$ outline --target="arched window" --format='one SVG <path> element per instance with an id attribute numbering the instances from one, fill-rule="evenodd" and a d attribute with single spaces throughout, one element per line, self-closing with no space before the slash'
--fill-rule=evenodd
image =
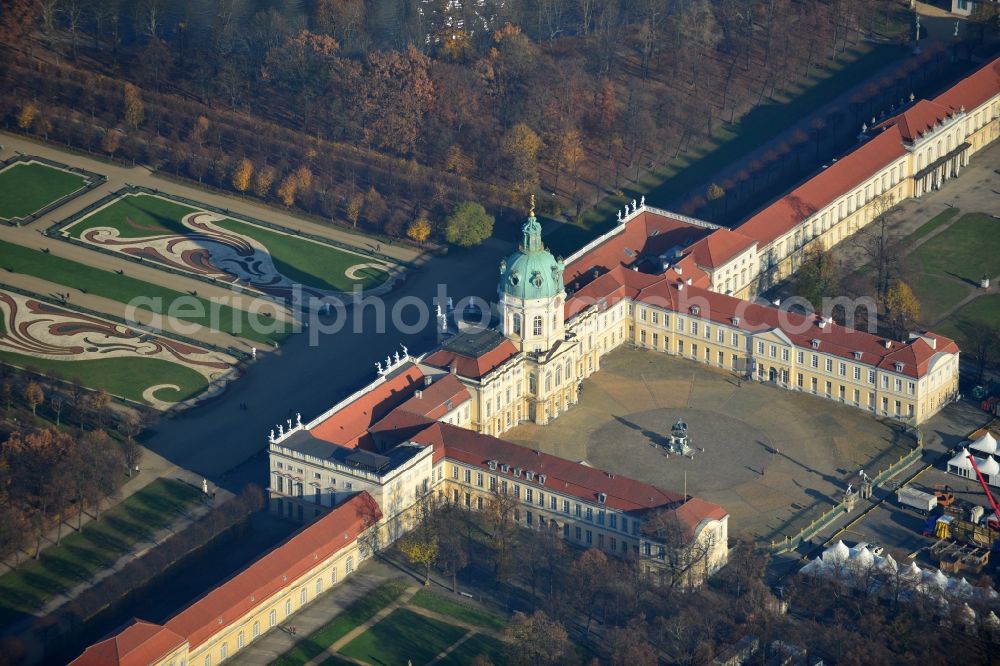
<path id="1" fill-rule="evenodd" d="M 542 335 L 543 320 L 542 316 L 538 315 L 533 318 L 533 335 L 537 336 Z"/>
<path id="2" fill-rule="evenodd" d="M 551 385 L 552 376 L 550 372 L 547 372 L 545 376 L 545 391 L 548 392 L 551 390 L 552 383 Z"/>
<path id="3" fill-rule="evenodd" d="M 572 377 L 572 366 L 571 361 L 567 360 L 565 365 L 566 369 L 566 376 L 567 380 L 571 379 Z"/>
<path id="4" fill-rule="evenodd" d="M 556 387 L 560 386 L 562 382 L 562 368 L 557 366 L 555 373 L 555 383 Z"/>
<path id="5" fill-rule="evenodd" d="M 529 394 L 537 394 L 537 376 L 533 373 L 529 373 Z"/>
<path id="6" fill-rule="evenodd" d="M 513 333 L 516 335 L 521 335 L 522 321 L 521 315 L 517 313 L 513 314 Z"/>

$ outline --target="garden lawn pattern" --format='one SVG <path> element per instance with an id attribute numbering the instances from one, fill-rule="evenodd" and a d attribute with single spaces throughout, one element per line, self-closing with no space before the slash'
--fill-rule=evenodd
<path id="1" fill-rule="evenodd" d="M 912 287 L 921 305 L 921 319 L 925 324 L 955 337 L 961 346 L 966 338 L 965 332 L 984 322 L 998 323 L 995 295 L 984 295 L 974 299 L 949 316 L 950 310 L 963 300 L 975 295 L 981 278 L 984 274 L 995 280 L 1000 274 L 1000 220 L 983 213 L 969 213 L 962 216 L 912 250 L 906 257 Z M 955 215 L 949 210 L 935 217 L 908 237 L 905 242 L 911 244 L 944 225 Z M 924 230 L 932 225 L 931 232 Z"/>
<path id="2" fill-rule="evenodd" d="M 0 339 L 0 359 L 23 367 L 33 366 L 51 374 L 80 378 L 90 388 L 103 388 L 114 394 L 162 409 L 202 392 L 211 384 L 217 392 L 229 377 L 236 359 L 228 355 L 142 332 L 92 316 L 61 308 L 23 295 L 0 291 L 0 317 L 3 321 L 3 335 Z"/>
<path id="3" fill-rule="evenodd" d="M 468 632 L 464 629 L 420 615 L 401 607 L 340 650 L 340 654 L 374 664 L 404 664 L 411 662 L 416 666 L 429 663 L 440 653 L 459 640 Z"/>
<path id="4" fill-rule="evenodd" d="M 410 601 L 411 605 L 427 609 L 436 613 L 447 616 L 466 623 L 479 626 L 498 631 L 502 631 L 507 623 L 505 619 L 498 615 L 480 610 L 469 605 L 451 600 L 434 593 L 426 589 L 420 589 Z"/>
<path id="5" fill-rule="evenodd" d="M 84 188 L 88 182 L 84 176 L 49 165 L 31 161 L 17 161 L 0 170 L 0 219 L 7 220 L 21 219 L 29 216 L 64 197 Z"/>
<path id="6" fill-rule="evenodd" d="M 370 265 L 370 258 L 296 235 L 290 231 L 278 231 L 175 202 L 163 196 L 141 193 L 126 194 L 63 228 L 62 233 L 98 247 L 221 281 L 243 283 L 264 293 L 282 298 L 292 298 L 298 285 L 305 296 L 319 297 L 332 293 L 350 291 L 356 284 L 367 288 L 387 279 L 388 272 Z"/>
<path id="7" fill-rule="evenodd" d="M 169 525 L 196 503 L 201 495 L 199 490 L 181 482 L 168 479 L 157 479 L 101 515 L 99 520 L 88 522 L 79 533 L 64 526 L 64 537 L 59 544 L 44 549 L 38 560 L 26 559 L 15 569 L 0 576 L 0 626 L 6 626 L 26 614 L 35 612 L 56 595 L 64 593 L 80 583 L 91 581 L 96 573 L 110 566 L 136 543 L 148 539 L 157 531 Z M 66 521 L 73 524 L 70 516 Z"/>
<path id="8" fill-rule="evenodd" d="M 209 327 L 261 343 L 281 342 L 290 335 L 290 325 L 273 317 L 258 316 L 223 304 L 180 292 L 124 275 L 120 275 L 27 247 L 0 241 L 0 262 L 5 269 L 74 288 L 94 295 L 134 306 L 158 314 L 170 314 L 177 319 Z M 186 306 L 172 308 L 175 302 Z M 213 320 L 213 311 L 219 314 Z"/>
<path id="9" fill-rule="evenodd" d="M 319 655 L 358 626 L 368 621 L 384 608 L 395 601 L 406 590 L 406 585 L 397 579 L 384 582 L 371 593 L 355 602 L 330 622 L 314 632 L 274 662 L 273 666 L 301 666 Z"/>

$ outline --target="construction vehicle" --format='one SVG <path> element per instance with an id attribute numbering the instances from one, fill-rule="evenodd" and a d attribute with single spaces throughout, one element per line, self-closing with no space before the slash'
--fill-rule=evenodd
<path id="1" fill-rule="evenodd" d="M 897 499 L 900 505 L 909 507 L 925 515 L 929 514 L 937 507 L 938 501 L 937 496 L 933 494 L 921 491 L 911 487 L 903 487 L 897 491 Z"/>
<path id="2" fill-rule="evenodd" d="M 948 485 L 936 485 L 934 488 L 934 492 L 937 498 L 937 504 L 943 508 L 949 507 L 956 500 L 952 488 Z"/>

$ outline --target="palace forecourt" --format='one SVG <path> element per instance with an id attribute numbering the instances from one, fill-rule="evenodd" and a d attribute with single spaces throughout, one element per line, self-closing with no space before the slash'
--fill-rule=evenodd
<path id="1" fill-rule="evenodd" d="M 417 504 L 430 497 L 480 511 L 499 493 L 518 497 L 516 520 L 524 528 L 552 530 L 573 545 L 633 557 L 652 583 L 696 585 L 726 563 L 729 513 L 720 505 L 504 441 L 502 435 L 520 423 L 547 424 L 578 403 L 580 382 L 600 370 L 602 358 L 617 347 L 635 346 L 701 362 L 788 390 L 812 394 L 881 417 L 917 426 L 957 397 L 960 350 L 951 338 L 921 330 L 897 340 L 850 329 L 818 316 L 794 314 L 747 300 L 794 271 L 809 246 L 831 247 L 870 222 L 883 208 L 939 187 L 960 173 L 972 155 L 1000 136 L 1000 58 L 988 64 L 932 100 L 911 101 L 897 116 L 865 127 L 858 147 L 732 230 L 632 202 L 617 227 L 564 261 L 546 250 L 532 209 L 518 248 L 498 269 L 499 327 L 474 333 L 455 331 L 437 350 L 412 358 L 405 349 L 380 363 L 376 379 L 313 420 L 282 423 L 268 438 L 271 510 L 310 523 L 298 534 L 161 626 L 139 621 L 89 648 L 74 664 L 219 664 L 351 573 L 360 562 L 414 527 Z M 651 526 L 674 520 L 688 537 L 683 547 L 669 546 Z"/>

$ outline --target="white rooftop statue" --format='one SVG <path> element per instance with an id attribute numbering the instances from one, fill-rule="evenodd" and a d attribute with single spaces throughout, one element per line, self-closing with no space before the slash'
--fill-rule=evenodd
<path id="1" fill-rule="evenodd" d="M 991 610 L 987 616 L 985 621 L 990 625 L 994 627 L 1000 626 L 1000 618 L 996 615 L 994 611 Z"/>
<path id="2" fill-rule="evenodd" d="M 985 434 L 973 442 L 969 447 L 979 452 L 990 454 L 995 454 L 998 450 L 998 444 L 997 440 L 990 432 L 986 432 Z"/>

